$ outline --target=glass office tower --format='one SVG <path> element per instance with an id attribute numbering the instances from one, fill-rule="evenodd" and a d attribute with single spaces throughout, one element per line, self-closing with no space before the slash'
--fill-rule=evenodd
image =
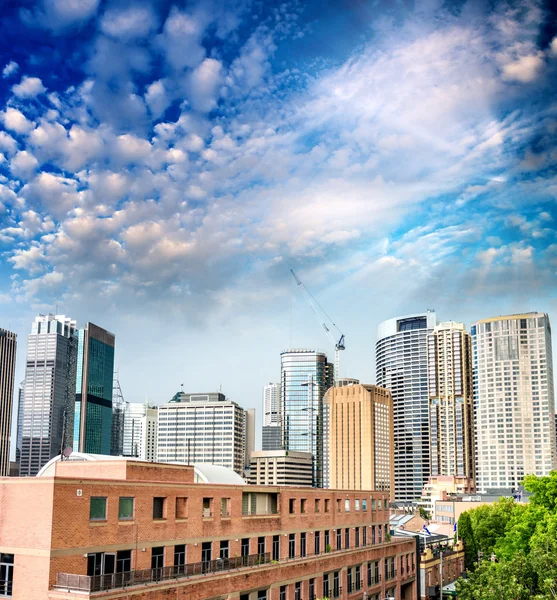
<path id="1" fill-rule="evenodd" d="M 428 359 L 427 340 L 436 325 L 436 316 L 433 310 L 388 320 L 378 325 L 376 348 L 376 384 L 391 391 L 394 411 L 394 434 L 395 500 L 415 500 L 421 497 L 423 488 L 430 474 L 429 398 L 428 393 Z"/>
<path id="2" fill-rule="evenodd" d="M 111 449 L 112 421 L 112 406 L 115 335 L 92 323 L 87 323 L 84 329 L 80 329 L 78 333 L 78 354 L 75 392 L 74 449 L 86 453 L 110 455 Z"/>
<path id="3" fill-rule="evenodd" d="M 60 453 L 63 447 L 70 444 L 72 435 L 73 414 L 75 395 L 76 359 L 77 342 L 76 333 L 76 322 L 62 315 L 39 315 L 34 321 L 31 333 L 28 338 L 21 425 L 21 453 L 20 476 L 34 476 L 52 458 Z"/>
<path id="4" fill-rule="evenodd" d="M 10 447 L 13 393 L 14 389 L 16 350 L 17 345 L 16 334 L 1 328 L 0 329 L 0 477 L 8 477 L 10 470 Z"/>
<path id="5" fill-rule="evenodd" d="M 325 392 L 334 384 L 334 369 L 324 353 L 307 349 L 294 349 L 281 352 L 281 408 L 282 430 L 282 447 L 287 450 L 311 452 L 313 456 L 313 487 L 326 487 L 328 483 L 327 478 L 327 463 L 325 437 L 327 430 L 323 399 Z"/>

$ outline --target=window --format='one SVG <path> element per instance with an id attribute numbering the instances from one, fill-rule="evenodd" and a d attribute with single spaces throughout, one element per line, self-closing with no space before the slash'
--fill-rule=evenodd
<path id="1" fill-rule="evenodd" d="M 304 514 L 306 513 L 306 508 L 307 500 L 305 499 L 301 499 L 301 513 Z"/>
<path id="2" fill-rule="evenodd" d="M 295 499 L 291 498 L 289 500 L 289 514 L 294 514 L 295 512 Z"/>
<path id="3" fill-rule="evenodd" d="M 355 511 L 359 511 L 360 509 L 360 501 L 359 499 L 355 499 Z"/>
<path id="4" fill-rule="evenodd" d="M 349 549 L 350 545 L 350 530 L 351 529 L 347 528 L 345 530 L 345 548 L 348 549 Z"/>
<path id="5" fill-rule="evenodd" d="M 212 498 L 203 498 L 202 512 L 202 516 L 205 518 L 211 517 L 213 516 L 212 509 Z"/>
<path id="6" fill-rule="evenodd" d="M 257 591 L 257 600 L 267 600 L 267 590 L 265 589 L 266 590 L 261 590 Z"/>
<path id="7" fill-rule="evenodd" d="M 286 586 L 280 586 L 279 599 L 280 600 L 287 600 L 286 591 Z"/>
<path id="8" fill-rule="evenodd" d="M 243 538 L 241 541 L 241 554 L 242 558 L 249 556 L 250 550 L 250 539 L 248 538 Z"/>
<path id="9" fill-rule="evenodd" d="M 362 511 L 367 511 L 367 501 L 366 499 L 362 499 Z"/>
<path id="10" fill-rule="evenodd" d="M 324 511 L 325 513 L 329 513 L 330 511 L 330 499 L 325 499 L 324 502 Z"/>
<path id="11" fill-rule="evenodd" d="M 221 498 L 221 517 L 230 517 L 230 498 Z"/>
<path id="12" fill-rule="evenodd" d="M 341 499 L 337 499 L 337 512 L 341 512 Z"/>
<path id="13" fill-rule="evenodd" d="M 342 548 L 342 534 L 341 529 L 337 529 L 336 532 L 336 546 L 337 550 L 341 550 Z"/>
<path id="14" fill-rule="evenodd" d="M 176 519 L 183 519 L 187 518 L 187 497 L 176 497 L 176 508 L 175 515 Z"/>
<path id="15" fill-rule="evenodd" d="M 361 568 L 360 566 L 356 566 L 355 571 L 355 586 L 356 590 L 360 590 L 361 588 Z"/>
<path id="16" fill-rule="evenodd" d="M 153 519 L 161 519 L 165 518 L 166 501 L 166 497 L 153 497 Z"/>
<path id="17" fill-rule="evenodd" d="M 119 520 L 129 520 L 133 519 L 134 513 L 134 497 L 119 497 L 119 511 L 118 516 Z"/>
<path id="18" fill-rule="evenodd" d="M 372 538 L 371 543 L 374 544 L 376 543 L 376 526 L 374 525 L 372 525 Z"/>
<path id="19" fill-rule="evenodd" d="M 289 534 L 289 558 L 291 559 L 295 558 L 295 534 Z"/>
<path id="20" fill-rule="evenodd" d="M 350 499 L 345 499 L 345 512 L 350 512 Z"/>
<path id="21" fill-rule="evenodd" d="M 348 593 L 352 592 L 353 590 L 352 570 L 353 569 L 349 567 L 347 570 L 347 589 Z"/>
<path id="22" fill-rule="evenodd" d="M 116 559 L 116 573 L 127 573 L 131 571 L 131 550 L 122 550 L 117 552 Z"/>
<path id="23" fill-rule="evenodd" d="M 357 549 L 360 545 L 360 529 L 361 528 L 357 527 L 355 529 L 355 546 Z"/>
<path id="24" fill-rule="evenodd" d="M 7 596 L 11 597 L 13 593 L 13 580 L 14 558 L 14 554 L 6 554 L 2 553 L 0 556 L 0 596 Z"/>
<path id="25" fill-rule="evenodd" d="M 181 573 L 185 572 L 183 568 L 186 563 L 186 545 L 184 544 L 174 546 L 174 566 L 177 567 L 177 572 Z"/>
<path id="26" fill-rule="evenodd" d="M 363 536 L 362 541 L 364 546 L 367 545 L 367 526 L 363 526 L 362 531 Z"/>
<path id="27" fill-rule="evenodd" d="M 303 531 L 300 535 L 300 557 L 305 557 L 306 555 L 306 538 L 307 534 Z"/>
<path id="28" fill-rule="evenodd" d="M 315 513 L 320 513 L 320 499 L 315 499 Z"/>
<path id="29" fill-rule="evenodd" d="M 220 551 L 219 558 L 224 559 L 228 559 L 229 557 L 229 540 L 221 540 L 220 543 Z"/>
<path id="30" fill-rule="evenodd" d="M 309 580 L 309 600 L 315 600 L 315 579 L 313 578 Z"/>
<path id="31" fill-rule="evenodd" d="M 315 531 L 314 536 L 314 552 L 316 555 L 320 554 L 320 533 L 319 531 Z"/>
<path id="32" fill-rule="evenodd" d="M 278 561 L 280 558 L 280 535 L 275 535 L 273 536 L 272 545 L 272 560 Z"/>
<path id="33" fill-rule="evenodd" d="M 340 571 L 335 571 L 333 574 L 333 597 L 337 599 L 340 595 Z"/>
<path id="34" fill-rule="evenodd" d="M 331 550 L 330 545 L 330 534 L 329 530 L 325 530 L 324 535 L 324 548 L 325 552 L 329 552 Z"/>
<path id="35" fill-rule="evenodd" d="M 301 595 L 301 582 L 296 582 L 295 585 L 295 600 L 302 600 Z"/>
<path id="36" fill-rule="evenodd" d="M 330 597 L 329 596 L 329 574 L 325 574 L 323 577 L 323 596 L 326 598 Z"/>
<path id="37" fill-rule="evenodd" d="M 161 569 L 164 565 L 164 547 L 153 547 L 152 550 L 151 569 Z"/>
<path id="38" fill-rule="evenodd" d="M 107 497 L 90 497 L 90 520 L 106 520 L 107 516 Z"/>
<path id="39" fill-rule="evenodd" d="M 263 536 L 259 537 L 258 538 L 258 550 L 257 552 L 260 556 L 265 554 L 265 537 Z"/>

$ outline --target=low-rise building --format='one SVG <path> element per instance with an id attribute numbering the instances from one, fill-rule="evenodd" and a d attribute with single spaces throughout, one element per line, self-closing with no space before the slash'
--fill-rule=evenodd
<path id="1" fill-rule="evenodd" d="M 387 493 L 273 486 L 246 486 L 237 474 L 221 466 L 190 466 L 144 462 L 107 456 L 88 460 L 50 461 L 35 478 L 0 478 L 0 555 L 2 564 L 0 594 L 18 600 L 82 600 L 86 599 L 183 600 L 277 600 L 325 597 L 343 599 L 366 596 L 370 600 L 393 597 L 397 600 L 417 600 L 415 540 L 388 536 L 389 505 Z"/>
<path id="2" fill-rule="evenodd" d="M 308 486 L 312 486 L 312 454 L 307 452 L 301 452 L 281 450 L 273 451 L 257 451 L 252 453 L 250 469 L 249 483 L 253 485 L 285 485 Z"/>
<path id="3" fill-rule="evenodd" d="M 467 477 L 438 475 L 429 477 L 427 484 L 424 487 L 419 505 L 428 513 L 431 520 L 436 521 L 435 506 L 436 501 L 453 495 L 462 494 L 469 494 L 474 492 L 474 485 L 473 481 Z"/>

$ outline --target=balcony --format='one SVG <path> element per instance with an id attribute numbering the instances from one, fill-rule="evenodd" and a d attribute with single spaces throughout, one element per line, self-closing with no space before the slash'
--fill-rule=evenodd
<path id="1" fill-rule="evenodd" d="M 250 567 L 271 563 L 271 553 L 264 553 L 226 559 L 219 559 L 183 565 L 132 571 L 95 576 L 91 576 L 62 573 L 57 573 L 55 589 L 71 591 L 80 591 L 92 593 L 116 589 L 121 589 L 136 585 L 154 583 L 169 580 L 177 580 L 194 576 L 210 574 L 246 567 Z"/>

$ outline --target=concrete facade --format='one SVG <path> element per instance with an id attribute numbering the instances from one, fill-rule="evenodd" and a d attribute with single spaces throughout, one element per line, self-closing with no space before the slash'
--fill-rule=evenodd
<path id="1" fill-rule="evenodd" d="M 86 598 L 150 600 L 174 599 L 203 600 L 209 599 L 276 600 L 326 595 L 344 599 L 357 592 L 375 600 L 393 594 L 397 600 L 417 600 L 415 541 L 388 537 L 388 498 L 385 493 L 194 483 L 194 467 L 113 459 L 93 462 L 58 462 L 50 465 L 40 477 L 0 479 L 0 554 L 12 565 L 10 587 L 13 600 L 73 600 Z"/>
<path id="2" fill-rule="evenodd" d="M 329 419 L 329 467 L 330 487 L 337 489 L 354 489 L 386 491 L 391 499 L 394 499 L 394 454 L 393 409 L 391 394 L 388 390 L 372 385 L 351 384 L 332 388 L 325 394 L 325 403 L 328 407 Z"/>
<path id="3" fill-rule="evenodd" d="M 305 452 L 300 452 L 280 450 L 274 451 L 257 451 L 252 453 L 250 469 L 249 483 L 252 485 L 285 485 L 308 486 L 312 486 L 312 454 Z"/>

